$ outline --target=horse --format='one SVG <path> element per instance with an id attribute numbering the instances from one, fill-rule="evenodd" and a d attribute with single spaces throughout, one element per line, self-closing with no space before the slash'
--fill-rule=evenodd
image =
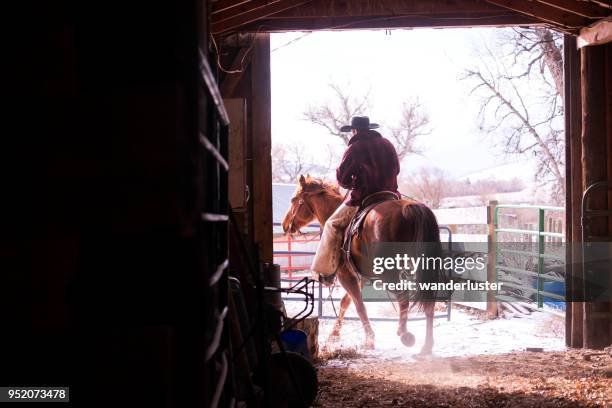
<path id="1" fill-rule="evenodd" d="M 351 241 L 351 252 L 356 265 L 361 265 L 365 255 L 360 244 L 365 245 L 380 242 L 409 242 L 440 243 L 438 224 L 434 214 L 426 205 L 411 199 L 383 201 L 371 210 L 365 218 L 359 237 L 354 235 Z M 301 228 L 317 220 L 321 227 L 344 200 L 337 185 L 317 178 L 301 175 L 298 184 L 281 226 L 286 234 L 299 233 Z M 345 313 L 350 304 L 354 303 L 365 332 L 364 348 L 370 349 L 374 348 L 375 335 L 371 327 L 361 293 L 362 284 L 365 279 L 374 277 L 372 270 L 360 270 L 362 276 L 358 276 L 342 261 L 336 273 L 337 279 L 346 292 L 341 300 L 339 313 L 329 338 L 330 342 L 339 339 Z M 424 312 L 426 319 L 426 333 L 425 342 L 419 354 L 430 355 L 434 346 L 433 331 L 433 324 L 435 300 L 417 299 L 410 307 L 410 299 L 405 296 L 397 297 L 399 308 L 399 326 L 396 333 L 406 347 L 414 346 L 415 336 L 407 330 L 407 318 L 409 310 L 416 307 Z M 424 280 L 423 274 L 416 274 L 417 283 Z"/>

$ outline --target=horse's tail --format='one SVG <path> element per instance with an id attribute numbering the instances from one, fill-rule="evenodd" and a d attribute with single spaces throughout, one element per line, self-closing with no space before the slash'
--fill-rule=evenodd
<path id="1" fill-rule="evenodd" d="M 405 231 L 412 231 L 410 241 L 415 242 L 414 256 L 422 256 L 422 261 L 426 264 L 416 270 L 415 275 L 416 290 L 411 293 L 410 298 L 411 304 L 410 309 L 420 311 L 433 310 L 437 296 L 437 291 L 434 289 L 427 289 L 428 284 L 440 282 L 442 277 L 442 265 L 440 237 L 438 224 L 435 215 L 425 204 L 414 202 L 408 202 L 402 206 L 402 223 L 401 228 Z"/>

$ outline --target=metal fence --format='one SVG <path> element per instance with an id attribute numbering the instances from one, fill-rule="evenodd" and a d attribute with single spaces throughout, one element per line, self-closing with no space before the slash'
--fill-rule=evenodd
<path id="1" fill-rule="evenodd" d="M 287 250 L 279 250 L 275 249 L 273 253 L 276 264 L 281 259 L 286 260 L 281 265 L 281 284 L 289 284 L 294 283 L 311 274 L 310 267 L 310 263 L 304 263 L 303 258 L 314 256 L 315 250 L 302 251 L 304 250 L 296 250 L 295 247 L 305 243 L 318 243 L 320 239 L 318 235 L 313 234 L 312 237 L 302 240 L 297 240 L 289 236 L 284 236 L 274 240 L 274 244 L 287 244 Z M 335 313 L 336 307 L 334 302 L 339 302 L 342 298 L 333 296 L 333 293 L 317 282 L 315 286 L 315 299 L 317 303 L 317 316 L 321 319 L 335 319 L 338 315 L 325 314 L 324 309 L 324 303 L 330 302 Z M 436 313 L 433 318 L 445 318 L 450 321 L 451 316 L 452 306 L 450 301 L 448 301 L 445 313 Z M 389 297 L 385 298 L 366 297 L 362 300 L 369 303 L 376 302 L 391 302 L 393 299 Z M 374 321 L 397 321 L 398 317 L 370 317 L 369 320 Z M 297 297 L 285 296 L 282 301 L 289 302 L 304 302 L 303 297 Z M 447 227 L 443 226 L 439 228 L 448 234 L 450 244 L 452 238 L 451 230 Z M 425 320 L 425 316 L 414 316 L 407 319 L 411 321 Z M 364 287 L 362 291 L 371 291 L 372 285 L 369 280 Z M 358 317 L 346 316 L 344 320 L 359 320 Z M 313 224 L 308 227 L 319 228 L 319 224 Z M 280 223 L 274 223 L 273 226 L 280 226 Z M 298 263 L 292 258 L 298 258 Z M 326 297 L 324 291 L 329 292 Z"/>
<path id="2" fill-rule="evenodd" d="M 545 298 L 561 301 L 565 301 L 565 295 L 544 290 L 546 282 L 558 282 L 560 287 L 565 288 L 565 278 L 546 273 L 545 266 L 545 260 L 555 260 L 565 264 L 565 254 L 563 250 L 558 253 L 549 253 L 546 249 L 546 244 L 550 243 L 549 247 L 557 245 L 560 249 L 565 236 L 562 232 L 562 223 L 555 221 L 552 217 L 546 218 L 547 212 L 565 212 L 564 208 L 560 207 L 529 205 L 497 205 L 494 211 L 494 234 L 493 241 L 495 245 L 495 268 L 497 280 L 503 282 L 503 286 L 516 289 L 520 292 L 530 296 L 535 294 L 535 301 L 538 308 L 543 308 Z M 527 224 L 522 228 L 509 228 L 500 226 L 500 209 L 511 209 L 537 212 L 537 229 L 531 229 Z M 507 242 L 500 242 L 499 234 L 506 234 L 511 237 L 520 237 L 519 242 L 537 243 L 537 251 L 514 249 L 509 245 L 503 245 Z M 533 267 L 528 269 L 519 265 L 511 266 L 507 265 L 508 255 L 515 255 L 523 260 L 537 258 Z M 536 283 L 532 286 L 509 281 L 504 279 L 503 272 L 534 278 Z M 518 297 L 510 295 L 496 295 L 497 299 L 507 301 L 515 301 Z"/>

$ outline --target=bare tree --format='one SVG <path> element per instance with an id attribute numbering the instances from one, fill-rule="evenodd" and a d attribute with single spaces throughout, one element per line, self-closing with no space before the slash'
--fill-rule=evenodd
<path id="1" fill-rule="evenodd" d="M 319 106 L 310 106 L 304 114 L 305 119 L 317 125 L 324 127 L 331 135 L 339 137 L 347 145 L 350 139 L 350 133 L 340 132 L 340 128 L 349 123 L 353 117 L 366 115 L 370 107 L 370 92 L 358 97 L 354 97 L 347 91 L 337 84 L 329 84 L 334 96 L 331 101 L 326 102 Z M 416 143 L 418 138 L 431 133 L 428 127 L 429 119 L 419 101 L 415 99 L 404 102 L 400 114 L 400 119 L 397 125 L 389 126 L 381 125 L 388 130 L 389 138 L 395 146 L 400 161 L 410 154 L 422 154 L 422 149 L 418 147 Z"/>
<path id="2" fill-rule="evenodd" d="M 306 155 L 304 146 L 299 144 L 275 144 L 272 148 L 272 176 L 273 182 L 285 182 L 290 183 L 294 182 L 298 179 L 299 175 L 309 173 L 315 166 L 311 157 Z"/>
<path id="3" fill-rule="evenodd" d="M 541 75 L 546 81 L 543 70 L 548 69 L 553 80 L 556 92 L 559 96 L 563 94 L 563 63 L 561 42 L 562 40 L 562 34 L 546 28 L 539 27 L 531 29 L 515 29 L 509 39 L 514 46 L 513 54 L 516 56 L 515 61 L 524 54 L 528 58 L 526 68 L 519 77 L 529 76 L 534 65 L 538 67 Z"/>
<path id="4" fill-rule="evenodd" d="M 418 99 L 414 100 L 404 102 L 402 109 L 401 118 L 398 125 L 393 127 L 389 127 L 391 140 L 395 147 L 400 161 L 409 154 L 422 154 L 423 150 L 416 144 L 419 137 L 431 134 L 429 127 L 429 119 L 428 114 L 424 113 L 423 108 Z"/>
<path id="5" fill-rule="evenodd" d="M 433 208 L 440 208 L 442 200 L 445 196 L 445 192 L 448 182 L 446 175 L 440 168 L 421 168 L 418 172 L 412 175 L 405 181 L 405 186 L 402 187 L 408 194 L 411 197 L 421 201 Z"/>
<path id="6" fill-rule="evenodd" d="M 272 148 L 272 176 L 273 182 L 278 182 L 293 183 L 297 181 L 299 176 L 303 174 L 311 174 L 325 178 L 329 177 L 332 168 L 337 160 L 332 149 L 328 145 L 328 150 L 327 157 L 320 156 L 316 161 L 312 156 L 307 153 L 308 149 L 304 144 L 298 143 L 287 144 L 275 143 Z"/>
<path id="7" fill-rule="evenodd" d="M 565 194 L 564 161 L 564 136 L 561 118 L 563 114 L 561 93 L 563 88 L 562 44 L 560 34 L 544 28 L 517 29 L 502 37 L 497 53 L 486 47 L 481 57 L 479 66 L 465 70 L 465 78 L 475 82 L 472 93 L 479 94 L 482 99 L 480 114 L 484 130 L 490 134 L 500 137 L 504 153 L 517 154 L 531 153 L 537 161 L 537 171 L 535 178 L 543 184 L 553 185 L 554 200 L 558 202 L 562 200 Z M 491 125 L 485 126 L 486 121 Z"/>
<path id="8" fill-rule="evenodd" d="M 340 138 L 347 144 L 350 138 L 350 134 L 340 132 L 340 128 L 350 122 L 352 117 L 365 115 L 369 108 L 369 90 L 365 95 L 358 97 L 351 96 L 349 92 L 345 90 L 339 85 L 331 83 L 329 86 L 333 92 L 335 98 L 318 106 L 310 106 L 304 114 L 304 118 L 313 123 L 326 128 L 329 133 Z"/>

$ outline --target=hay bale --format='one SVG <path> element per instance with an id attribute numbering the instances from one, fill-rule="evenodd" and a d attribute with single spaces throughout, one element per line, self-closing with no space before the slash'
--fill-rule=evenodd
<path id="1" fill-rule="evenodd" d="M 308 346 L 312 359 L 314 360 L 318 357 L 319 349 L 318 339 L 319 325 L 318 317 L 312 317 L 312 316 L 303 320 L 292 328 L 297 329 L 304 331 L 307 335 L 308 341 Z M 284 327 L 292 327 L 292 322 L 289 319 Z"/>

